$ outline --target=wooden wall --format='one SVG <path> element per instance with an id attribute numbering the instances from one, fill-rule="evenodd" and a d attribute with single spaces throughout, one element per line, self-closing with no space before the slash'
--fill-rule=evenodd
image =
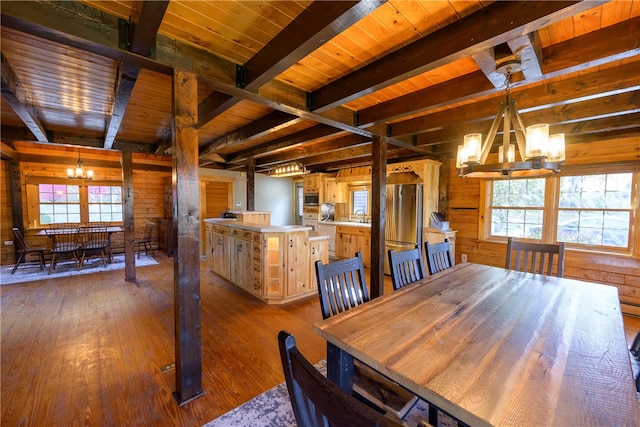
<path id="1" fill-rule="evenodd" d="M 483 240 L 479 239 L 479 226 L 484 220 L 481 216 L 481 188 L 483 180 L 475 178 L 458 178 L 454 158 L 449 163 L 448 189 L 448 218 L 452 229 L 457 230 L 456 249 L 456 262 L 460 262 L 462 253 L 467 255 L 470 262 L 504 267 L 506 253 L 506 243 Z M 640 315 L 640 236 L 636 236 L 634 256 L 617 255 L 573 250 L 567 250 L 565 257 L 565 277 L 614 285 L 618 287 L 620 298 L 622 302 L 631 306 L 623 309 Z M 566 167 L 589 165 L 614 165 L 618 162 L 636 164 L 636 171 L 640 171 L 640 138 L 627 138 L 616 140 L 578 144 L 568 144 Z M 640 227 L 636 218 L 636 231 Z"/>
<path id="2" fill-rule="evenodd" d="M 136 236 L 142 235 L 146 221 L 154 221 L 161 225 L 164 217 L 164 183 L 171 174 L 170 170 L 171 164 L 169 160 L 164 167 L 154 167 L 162 171 L 151 170 L 148 160 L 138 157 L 138 164 L 147 163 L 144 170 L 134 168 L 134 227 Z M 27 223 L 27 207 L 25 179 L 26 175 L 33 176 L 65 177 L 68 164 L 43 163 L 30 161 L 31 162 L 21 162 L 20 166 L 25 234 L 28 245 L 50 247 L 50 242 L 46 236 L 37 236 L 38 229 L 30 228 Z M 14 246 L 4 245 L 5 241 L 13 240 L 11 228 L 13 223 L 8 171 L 8 161 L 2 160 L 0 166 L 0 197 L 2 198 L 0 208 L 0 241 L 2 245 L 0 251 L 0 264 L 4 265 L 15 263 Z M 122 170 L 118 167 L 93 167 L 95 180 L 112 180 L 122 182 Z M 112 238 L 112 248 L 115 253 L 124 252 L 124 233 L 113 233 Z M 158 243 L 162 245 L 161 240 L 162 226 L 153 235 L 153 248 L 158 247 Z M 134 153 L 134 166 L 136 162 L 136 157 Z M 47 261 L 50 257 L 47 250 Z"/>

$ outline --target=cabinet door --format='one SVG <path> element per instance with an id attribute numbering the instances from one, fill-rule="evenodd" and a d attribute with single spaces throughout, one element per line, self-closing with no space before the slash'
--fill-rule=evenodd
<path id="1" fill-rule="evenodd" d="M 253 293 L 253 253 L 252 242 L 236 238 L 229 238 L 232 243 L 231 249 L 233 252 L 231 255 L 230 276 L 230 280 L 235 284 Z"/>
<path id="2" fill-rule="evenodd" d="M 352 235 L 344 232 L 340 232 L 336 234 L 336 258 L 341 259 L 348 258 L 354 255 L 349 255 L 351 251 L 351 247 L 350 243 Z"/>
<path id="3" fill-rule="evenodd" d="M 212 271 L 217 274 L 225 278 L 229 279 L 229 268 L 230 262 L 228 250 L 228 238 L 226 235 L 218 233 L 212 233 Z"/>
<path id="4" fill-rule="evenodd" d="M 310 252 L 309 275 L 309 287 L 312 289 L 317 289 L 317 279 L 316 275 L 315 266 L 316 261 L 320 261 L 324 264 L 327 264 L 329 261 L 328 250 L 328 240 L 324 239 L 322 240 L 318 240 L 310 241 Z"/>
<path id="5" fill-rule="evenodd" d="M 284 292 L 283 267 L 284 263 L 283 254 L 283 249 L 284 243 L 282 234 L 278 233 L 273 234 L 269 233 L 264 233 L 262 239 L 262 258 L 263 280 L 262 297 L 284 297 Z"/>
<path id="6" fill-rule="evenodd" d="M 287 245 L 286 249 L 287 255 L 287 262 L 286 266 L 288 278 L 287 287 L 287 296 L 289 296 L 308 291 L 309 289 L 309 253 L 307 233 L 301 232 L 299 233 L 287 233 L 286 237 L 287 241 Z"/>

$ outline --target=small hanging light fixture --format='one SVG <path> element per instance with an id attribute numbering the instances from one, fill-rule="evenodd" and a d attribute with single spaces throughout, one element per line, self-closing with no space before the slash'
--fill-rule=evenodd
<path id="1" fill-rule="evenodd" d="M 510 81 L 512 68 L 520 65 L 520 60 L 514 60 L 505 65 L 506 98 L 500 104 L 495 118 L 486 139 L 482 142 L 482 134 L 478 133 L 467 134 L 464 138 L 464 144 L 458 147 L 456 166 L 459 177 L 500 178 L 541 176 L 559 172 L 565 158 L 565 149 L 564 134 L 549 135 L 549 125 L 544 123 L 531 125 L 525 129 L 521 118 L 516 108 L 515 101 L 510 98 Z M 486 164 L 487 159 L 495 138 L 500 122 L 503 118 L 503 144 L 499 147 L 498 158 L 498 163 Z M 509 142 L 512 125 L 514 131 L 521 161 L 516 161 L 516 145 Z"/>
<path id="2" fill-rule="evenodd" d="M 71 168 L 67 168 L 67 174 L 69 179 L 86 179 L 91 180 L 93 177 L 93 170 L 86 170 L 81 159 L 79 154 L 77 163 L 75 169 Z"/>
<path id="3" fill-rule="evenodd" d="M 273 177 L 288 177 L 302 175 L 306 174 L 308 172 L 303 164 L 299 162 L 291 162 L 281 165 L 277 166 L 269 170 L 268 176 Z"/>

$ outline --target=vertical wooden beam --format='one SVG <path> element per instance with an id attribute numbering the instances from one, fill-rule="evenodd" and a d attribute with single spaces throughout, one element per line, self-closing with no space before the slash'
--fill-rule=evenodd
<path id="1" fill-rule="evenodd" d="M 372 209 L 371 216 L 372 220 L 371 231 L 371 263 L 370 274 L 371 290 L 370 294 L 372 299 L 384 294 L 384 270 L 385 244 L 386 212 L 386 179 L 387 157 L 387 138 L 379 135 L 374 135 L 372 139 L 372 198 L 371 203 Z"/>
<path id="2" fill-rule="evenodd" d="M 20 171 L 20 165 L 19 161 L 13 160 L 8 160 L 8 166 L 9 182 L 11 206 L 12 218 L 13 227 L 19 228 L 24 236 L 24 224 L 22 198 L 22 189 Z"/>
<path id="3" fill-rule="evenodd" d="M 255 211 L 255 158 L 252 157 L 248 159 L 247 166 L 246 188 L 247 210 L 250 211 Z"/>
<path id="4" fill-rule="evenodd" d="M 200 298 L 200 217 L 199 210 L 200 204 L 198 168 L 198 145 L 197 122 L 198 115 L 197 80 L 196 74 L 183 71 L 175 70 L 173 77 L 172 103 L 173 107 L 173 184 L 173 214 L 176 237 L 174 256 L 174 288 L 176 387 L 175 396 L 180 406 L 202 395 L 202 372 Z"/>
<path id="5" fill-rule="evenodd" d="M 125 281 L 132 282 L 136 282 L 135 255 L 135 250 L 133 242 L 135 238 L 134 223 L 134 196 L 133 173 L 132 150 L 129 146 L 125 146 L 122 151 L 121 161 L 123 182 L 123 212 L 125 256 Z"/>

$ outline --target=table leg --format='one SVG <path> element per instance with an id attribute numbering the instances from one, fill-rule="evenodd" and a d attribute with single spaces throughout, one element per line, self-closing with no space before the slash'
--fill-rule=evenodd
<path id="1" fill-rule="evenodd" d="M 354 357 L 329 342 L 327 344 L 327 377 L 332 381 L 350 394 L 352 395 L 354 375 Z"/>

